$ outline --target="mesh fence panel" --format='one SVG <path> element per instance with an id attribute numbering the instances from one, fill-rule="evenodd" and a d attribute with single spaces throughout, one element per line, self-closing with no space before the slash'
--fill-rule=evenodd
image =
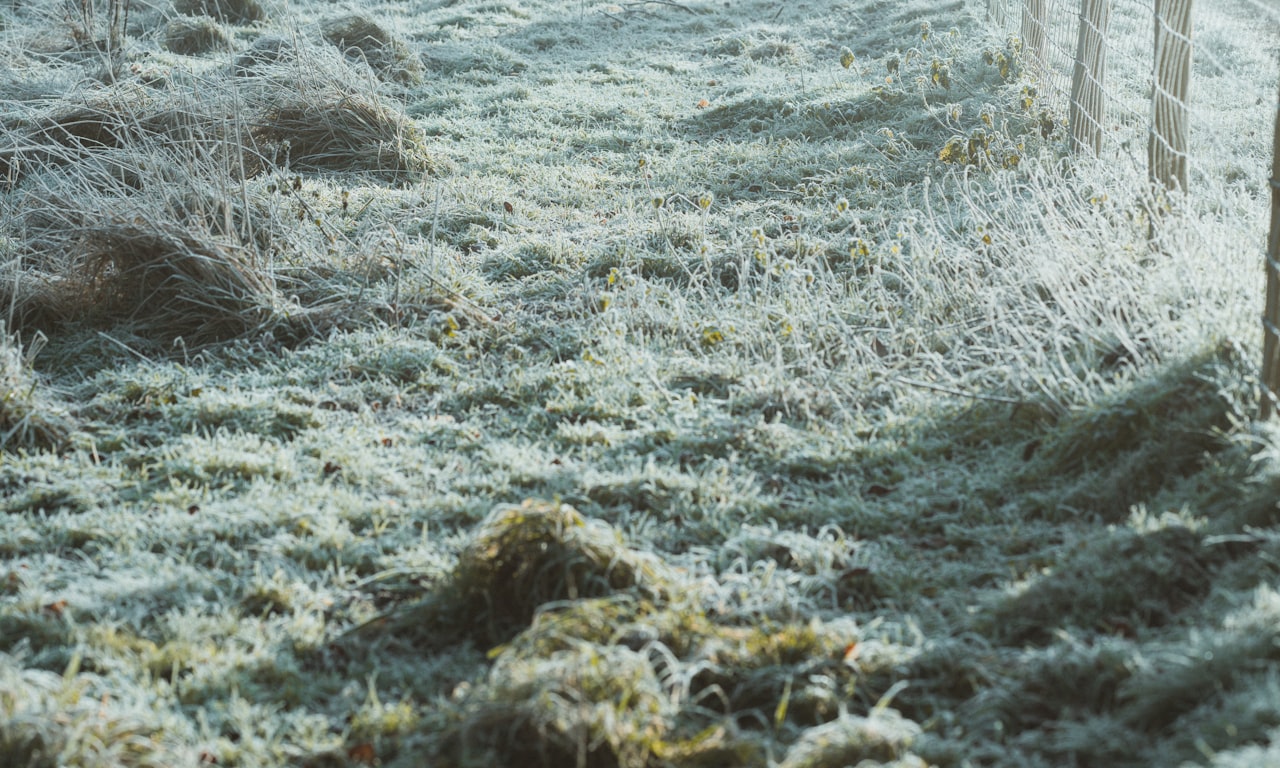
<path id="1" fill-rule="evenodd" d="M 1249 178 L 1270 177 L 1271 228 L 1267 241 L 1263 355 L 1264 417 L 1275 413 L 1280 382 L 1280 100 L 1276 99 L 1280 67 L 1280 0 L 968 0 L 975 11 L 984 12 L 995 33 L 1020 37 L 1024 65 L 1036 82 L 1042 104 L 1058 117 L 1067 115 L 1073 149 L 1126 160 L 1141 159 L 1144 146 L 1148 177 L 1161 189 L 1182 189 L 1210 208 L 1235 184 L 1249 185 Z"/>
<path id="2" fill-rule="evenodd" d="M 983 9 L 998 35 L 1017 35 L 1023 44 L 1024 63 L 1036 80 L 1041 102 L 1060 121 L 1071 121 L 1073 140 L 1095 152 L 1116 151 L 1130 152 L 1140 141 L 1144 141 L 1150 124 L 1150 90 L 1154 53 L 1153 17 L 1155 9 L 1150 0 L 985 0 Z"/>

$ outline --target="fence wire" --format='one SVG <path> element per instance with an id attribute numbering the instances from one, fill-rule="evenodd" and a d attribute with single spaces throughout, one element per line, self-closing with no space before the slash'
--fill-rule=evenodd
<path id="1" fill-rule="evenodd" d="M 986 16 L 996 36 L 1015 35 L 1022 43 L 1024 65 L 1037 83 L 1041 103 L 1063 123 L 1069 123 L 1074 147 L 1108 158 L 1131 159 L 1147 149 L 1152 179 L 1187 187 L 1214 171 L 1214 157 L 1238 131 L 1257 137 L 1260 126 L 1269 119 L 1260 105 L 1274 102 L 1276 77 L 1280 72 L 1280 0 L 1090 0 L 968 0 L 973 11 Z M 1268 42 L 1242 52 L 1241 35 Z M 1270 76 L 1259 77 L 1258 68 L 1269 68 Z M 1189 35 L 1178 28 L 1183 20 Z"/>
<path id="2" fill-rule="evenodd" d="M 1280 409 L 1280 246 L 1280 0 L 969 0 L 973 11 L 983 13 L 997 35 L 1015 35 L 1021 40 L 1024 65 L 1042 90 L 1041 101 L 1069 122 L 1074 150 L 1132 159 L 1146 146 L 1149 178 L 1165 189 L 1180 189 L 1211 206 L 1234 184 L 1271 199 L 1271 221 L 1264 262 L 1266 277 L 1262 373 L 1264 419 Z"/>

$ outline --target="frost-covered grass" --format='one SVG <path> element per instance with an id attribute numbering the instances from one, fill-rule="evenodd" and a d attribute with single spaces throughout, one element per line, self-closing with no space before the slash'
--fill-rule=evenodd
<path id="1" fill-rule="evenodd" d="M 1276 43 L 1232 4 L 1206 11 L 1201 115 L 1230 107 L 1221 142 L 1202 123 L 1193 194 L 1153 199 L 1129 128 L 1120 127 L 1102 160 L 1065 157 L 1062 120 L 1019 72 L 1016 44 L 984 31 L 979 8 L 921 2 L 421 2 L 360 5 L 212 0 L 132 6 L 123 52 L 100 51 L 107 34 L 49 0 L 0 9 L 0 310 L 6 327 L 0 361 L 0 766 L 848 766 L 1261 765 L 1280 750 L 1280 516 L 1280 431 L 1254 420 Z"/>

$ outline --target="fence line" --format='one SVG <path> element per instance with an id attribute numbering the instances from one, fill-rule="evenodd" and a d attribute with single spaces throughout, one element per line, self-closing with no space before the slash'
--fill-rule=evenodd
<path id="1" fill-rule="evenodd" d="M 1039 97 L 1053 110 L 1067 112 L 1071 151 L 1102 156 L 1115 143 L 1125 148 L 1145 132 L 1149 178 L 1156 189 L 1190 191 L 1192 112 L 1191 94 L 1194 0 L 1122 0 L 984 0 L 987 19 L 1001 34 L 1013 33 L 1021 37 L 1023 66 L 1041 91 Z M 1261 416 L 1265 419 L 1280 413 L 1280 101 L 1277 97 L 1270 178 L 1270 223 L 1265 260 L 1266 279 L 1263 340 Z M 1252 84 L 1225 83 L 1219 78 L 1231 72 L 1231 63 L 1214 59 L 1210 52 L 1206 75 L 1219 81 L 1206 95 L 1211 109 L 1238 114 L 1238 102 L 1253 101 Z M 1199 131 L 1215 140 L 1193 151 L 1211 153 L 1230 131 L 1250 130 L 1215 118 Z M 1280 4 L 1270 5 L 1254 0 L 1239 0 L 1241 9 L 1254 13 L 1258 23 L 1280 26 Z M 1150 237 L 1157 240 L 1158 211 L 1152 210 Z M 1147 94 L 1133 94 L 1134 83 L 1147 85 Z M 1108 76 L 1119 69 L 1119 87 L 1108 82 Z M 1151 32 L 1139 33 L 1143 25 Z"/>
<path id="2" fill-rule="evenodd" d="M 1263 320 L 1263 349 L 1261 417 L 1268 420 L 1275 412 L 1276 395 L 1280 390 L 1280 97 L 1278 97 L 1274 135 L 1272 172 L 1269 180 L 1271 191 L 1271 208 L 1270 231 L 1266 259 L 1266 296 Z"/>
<path id="3" fill-rule="evenodd" d="M 1192 50 L 1192 0 L 986 0 L 987 19 L 999 30 L 1020 36 L 1023 65 L 1041 90 L 1040 99 L 1060 114 L 1067 114 L 1072 151 L 1101 155 L 1112 133 L 1117 144 L 1128 144 L 1139 135 L 1147 139 L 1150 178 L 1166 188 L 1188 189 L 1189 88 Z M 1114 87 L 1106 79 L 1113 69 L 1124 86 Z M 1133 87 L 1137 84 L 1150 84 L 1150 90 Z"/>

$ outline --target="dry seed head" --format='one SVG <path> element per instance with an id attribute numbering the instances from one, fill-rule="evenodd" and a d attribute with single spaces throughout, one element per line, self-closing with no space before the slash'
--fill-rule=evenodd
<path id="1" fill-rule="evenodd" d="M 840 64 L 847 69 L 853 65 L 855 61 L 855 56 L 851 49 L 845 47 L 841 49 Z"/>

